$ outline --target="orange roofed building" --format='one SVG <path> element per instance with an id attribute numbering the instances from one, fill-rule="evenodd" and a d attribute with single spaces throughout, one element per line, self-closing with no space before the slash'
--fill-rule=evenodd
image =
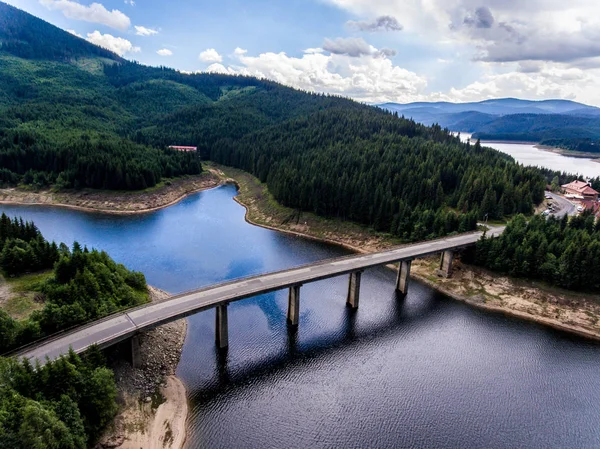
<path id="1" fill-rule="evenodd" d="M 594 201 L 598 199 L 599 193 L 593 189 L 589 183 L 582 181 L 577 180 L 562 186 L 566 193 L 569 194 L 576 195 L 588 200 L 594 200 Z"/>
<path id="2" fill-rule="evenodd" d="M 173 149 L 178 151 L 182 151 L 187 152 L 197 151 L 197 147 L 191 146 L 178 146 L 172 145 L 167 148 Z"/>

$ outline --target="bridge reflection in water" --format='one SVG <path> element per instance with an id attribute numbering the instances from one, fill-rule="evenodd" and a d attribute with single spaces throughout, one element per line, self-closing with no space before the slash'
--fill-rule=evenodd
<path id="1" fill-rule="evenodd" d="M 358 309 L 362 272 L 366 269 L 398 262 L 398 272 L 395 285 L 396 291 L 401 295 L 406 295 L 409 283 L 411 260 L 441 252 L 439 275 L 450 277 L 455 250 L 472 245 L 481 238 L 482 232 L 474 232 L 405 246 L 377 253 L 342 257 L 286 270 L 232 281 L 172 297 L 162 302 L 150 304 L 108 317 L 59 336 L 39 342 L 16 354 L 20 358 L 39 359 L 42 363 L 47 359 L 54 359 L 68 352 L 71 347 L 78 354 L 93 345 L 105 348 L 127 339 L 131 339 L 132 359 L 134 366 L 139 359 L 137 335 L 141 332 L 210 308 L 216 308 L 215 340 L 218 348 L 225 349 L 229 344 L 228 316 L 227 308 L 230 302 L 284 289 L 289 289 L 287 319 L 290 326 L 295 327 L 299 322 L 301 285 L 342 275 L 349 274 L 346 304 L 351 309 Z M 494 234 L 502 233 L 502 228 L 492 230 Z"/>

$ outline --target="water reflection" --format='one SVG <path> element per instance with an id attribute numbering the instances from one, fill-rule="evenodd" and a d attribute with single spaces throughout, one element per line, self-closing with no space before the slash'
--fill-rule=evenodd
<path id="1" fill-rule="evenodd" d="M 233 303 L 229 306 L 229 350 L 217 351 L 214 342 L 214 310 L 203 312 L 189 318 L 187 335 L 178 372 L 188 389 L 190 404 L 188 447 L 242 448 L 347 447 L 499 448 L 600 447 L 600 348 L 592 344 L 542 327 L 469 308 L 413 281 L 404 300 L 394 293 L 395 273 L 382 268 L 365 271 L 362 279 L 360 307 L 356 312 L 346 308 L 347 276 L 305 285 L 301 288 L 300 323 L 296 330 L 286 324 L 287 290 Z M 89 214 L 63 209 L 4 206 L 5 212 L 34 220 L 48 238 L 71 243 L 75 238 L 83 244 L 107 250 L 117 261 L 144 272 L 150 284 L 175 293 L 243 276 L 273 271 L 346 254 L 345 250 L 251 226 L 244 221 L 244 209 L 231 200 L 235 189 L 226 186 L 189 197 L 177 205 L 155 213 L 129 217 Z"/>

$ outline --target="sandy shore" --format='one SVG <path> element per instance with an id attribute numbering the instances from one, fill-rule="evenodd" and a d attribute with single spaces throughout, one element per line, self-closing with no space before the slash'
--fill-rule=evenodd
<path id="1" fill-rule="evenodd" d="M 33 192 L 16 188 L 10 188 L 0 189 L 0 204 L 33 205 L 38 205 L 60 207 L 90 212 L 127 215 L 152 212 L 175 204 L 192 194 L 215 187 L 222 183 L 220 178 L 209 170 L 197 176 L 190 176 L 174 180 L 163 186 L 139 192 L 102 191 L 87 189 L 76 191 L 67 191 L 55 192 L 48 190 Z"/>
<path id="2" fill-rule="evenodd" d="M 120 411 L 96 446 L 97 449 L 113 448 L 126 449 L 182 449 L 185 442 L 188 408 L 186 390 L 182 382 L 174 375 L 184 342 L 187 328 L 187 321 L 183 319 L 140 334 L 141 367 L 137 369 L 133 368 L 125 357 L 117 353 L 108 365 L 115 371 L 120 407 Z M 154 302 L 166 299 L 170 296 L 167 292 L 148 286 Z"/>

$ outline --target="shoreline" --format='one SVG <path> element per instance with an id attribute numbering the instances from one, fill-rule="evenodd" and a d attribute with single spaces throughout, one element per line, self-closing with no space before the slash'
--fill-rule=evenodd
<path id="1" fill-rule="evenodd" d="M 427 272 L 423 270 L 413 269 L 411 273 L 412 278 L 456 300 L 485 311 L 495 313 L 499 313 L 512 317 L 529 321 L 547 327 L 591 340 L 600 342 L 600 328 L 592 330 L 573 324 L 564 323 L 552 318 L 530 313 L 503 305 L 494 303 L 497 296 L 485 291 L 480 293 L 475 299 L 459 292 L 456 288 L 451 288 L 448 284 L 452 283 L 452 277 L 445 283 L 431 281 L 434 270 Z M 382 240 L 378 243 L 377 248 L 366 246 L 359 247 L 342 241 L 338 241 L 296 230 L 288 229 L 271 224 L 257 222 L 251 217 L 253 204 L 247 204 L 240 198 L 241 188 L 239 181 L 234 181 L 239 193 L 233 199 L 239 204 L 245 208 L 245 221 L 252 225 L 298 237 L 306 238 L 324 243 L 336 245 L 358 254 L 366 254 L 395 246 L 399 246 Z M 558 289 L 542 289 L 539 285 L 529 288 L 539 290 L 541 297 L 551 296 L 556 290 L 555 297 L 549 300 L 560 303 L 560 299 L 565 300 Z M 561 310 L 572 314 L 578 312 L 585 313 L 576 306 L 573 310 L 561 305 L 556 308 L 559 314 Z M 462 266 L 463 270 L 474 273 L 479 267 Z M 507 290 L 513 290 L 520 280 L 512 280 Z M 509 279 L 504 276 L 488 272 L 497 279 Z M 386 265 L 387 268 L 396 270 L 396 266 Z M 534 303 L 524 305 L 533 309 Z M 578 295 L 574 291 L 572 295 Z M 600 315 L 600 307 L 597 311 Z"/>
<path id="2" fill-rule="evenodd" d="M 120 405 L 119 412 L 94 448 L 98 449 L 118 448 L 123 449 L 183 449 L 187 436 L 187 418 L 189 410 L 186 387 L 176 375 L 175 371 L 179 361 L 187 333 L 187 321 L 185 318 L 148 331 L 139 336 L 141 364 L 139 368 L 133 368 L 123 355 L 116 351 L 116 359 L 109 363 L 115 374 Z M 148 286 L 153 303 L 163 300 L 173 295 L 155 287 Z"/>
<path id="3" fill-rule="evenodd" d="M 586 159 L 596 163 L 600 163 L 600 155 L 598 154 L 582 152 L 578 152 L 573 150 L 564 149 L 559 147 L 555 147 L 539 144 L 534 145 L 534 147 L 542 151 L 560 155 L 566 157 L 570 157 L 578 159 Z"/>
<path id="4" fill-rule="evenodd" d="M 145 191 L 118 192 L 98 190 L 67 191 L 54 193 L 49 191 L 29 192 L 13 188 L 0 189 L 0 205 L 36 206 L 57 207 L 91 213 L 115 215 L 131 215 L 151 213 L 174 205 L 184 200 L 189 196 L 202 191 L 217 187 L 224 183 L 211 171 L 207 171 L 200 175 L 175 180 L 174 184 L 162 186 L 155 190 Z"/>
<path id="5" fill-rule="evenodd" d="M 551 146 L 541 144 L 537 142 L 525 141 L 496 140 L 482 140 L 481 142 L 482 146 L 486 146 L 486 144 L 491 144 L 495 143 L 504 144 L 509 144 L 530 145 L 539 150 L 560 155 L 566 157 L 570 157 L 578 159 L 589 159 L 591 162 L 600 163 L 600 154 L 582 152 Z"/>

